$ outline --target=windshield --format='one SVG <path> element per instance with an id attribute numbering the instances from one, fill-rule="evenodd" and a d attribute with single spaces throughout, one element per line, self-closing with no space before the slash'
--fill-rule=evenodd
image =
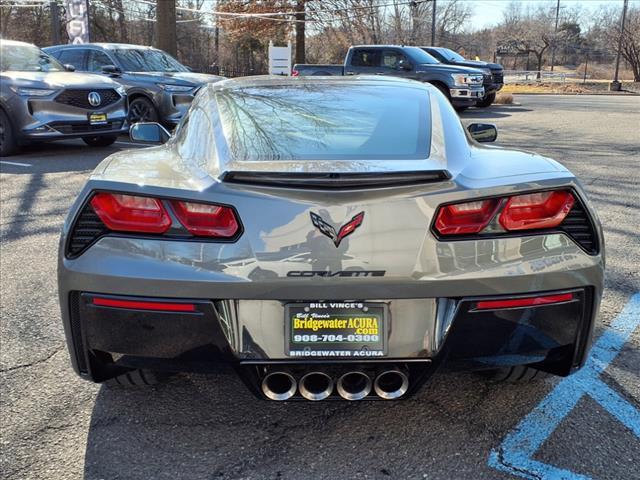
<path id="1" fill-rule="evenodd" d="M 438 60 L 420 48 L 416 47 L 404 47 L 403 51 L 407 52 L 410 57 L 418 64 L 436 64 L 440 63 Z"/>
<path id="2" fill-rule="evenodd" d="M 366 84 L 352 85 L 319 83 L 312 85 L 282 85 L 219 91 L 216 95 L 224 133 L 232 159 L 243 161 L 292 160 L 402 160 L 423 159 L 429 156 L 431 123 L 428 95 L 421 89 L 392 87 Z"/>
<path id="3" fill-rule="evenodd" d="M 449 49 L 443 48 L 438 51 L 445 57 L 451 61 L 455 61 L 462 62 L 467 60 L 462 56 L 454 51 L 453 51 Z"/>
<path id="4" fill-rule="evenodd" d="M 124 71 L 135 72 L 187 72 L 189 70 L 175 59 L 164 52 L 159 50 L 145 49 L 115 49 L 114 53 L 116 57 L 121 64 Z"/>
<path id="5" fill-rule="evenodd" d="M 34 46 L 28 45 L 21 45 L 11 44 L 13 45 L 0 44 L 0 71 L 13 71 L 36 72 L 65 71 L 64 67 L 55 59 Z"/>

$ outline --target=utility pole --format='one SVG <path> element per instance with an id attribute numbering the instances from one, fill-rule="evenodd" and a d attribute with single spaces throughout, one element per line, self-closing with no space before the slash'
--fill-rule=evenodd
<path id="1" fill-rule="evenodd" d="M 431 0 L 432 2 L 432 12 L 431 33 L 431 46 L 436 46 L 435 37 L 436 39 L 436 0 Z"/>
<path id="2" fill-rule="evenodd" d="M 557 0 L 555 23 L 554 36 L 552 49 L 551 68 L 551 72 L 553 72 L 554 68 L 557 37 L 558 24 L 559 16 L 560 4 L 560 0 Z"/>
<path id="3" fill-rule="evenodd" d="M 51 28 L 51 39 L 52 45 L 57 45 L 61 43 L 60 36 L 60 31 L 61 29 L 59 12 L 57 3 L 55 0 L 51 0 L 49 6 L 50 6 Z"/>
<path id="4" fill-rule="evenodd" d="M 176 16 L 176 0 L 156 0 L 156 27 L 155 46 L 160 49 L 165 51 L 175 57 L 177 54 Z"/>
<path id="5" fill-rule="evenodd" d="M 295 17 L 296 21 L 295 26 L 296 37 L 295 42 L 295 63 L 301 64 L 305 62 L 305 23 L 306 17 L 305 10 L 306 0 L 297 0 Z"/>
<path id="6" fill-rule="evenodd" d="M 621 22 L 619 39 L 618 44 L 618 49 L 617 53 L 616 60 L 615 74 L 613 82 L 611 82 L 609 89 L 613 91 L 617 91 L 621 90 L 621 83 L 618 79 L 620 59 L 622 47 L 622 43 L 624 34 L 624 30 L 627 8 L 628 4 L 628 0 L 624 0 L 623 7 L 622 18 Z"/>

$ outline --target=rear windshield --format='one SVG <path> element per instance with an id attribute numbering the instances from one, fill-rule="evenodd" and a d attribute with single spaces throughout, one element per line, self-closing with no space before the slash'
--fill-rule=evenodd
<path id="1" fill-rule="evenodd" d="M 221 90 L 216 95 L 224 133 L 232 158 L 236 160 L 258 161 L 263 160 L 364 160 L 396 159 L 400 160 L 423 159 L 429 156 L 431 121 L 428 95 L 423 89 L 396 86 L 327 84 L 293 85 Z"/>
<path id="2" fill-rule="evenodd" d="M 0 44 L 0 71 L 12 71 L 35 72 L 64 71 L 64 67 L 55 59 L 34 46 L 28 45 L 4 44 Z"/>

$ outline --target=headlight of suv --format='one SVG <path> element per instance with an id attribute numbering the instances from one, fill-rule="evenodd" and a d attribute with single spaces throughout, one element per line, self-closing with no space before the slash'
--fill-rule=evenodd
<path id="1" fill-rule="evenodd" d="M 452 74 L 453 81 L 456 86 L 466 86 L 483 85 L 483 75 L 477 74 Z"/>
<path id="2" fill-rule="evenodd" d="M 158 86 L 168 92 L 187 92 L 191 91 L 194 87 L 190 86 L 184 86 L 168 84 L 158 84 Z"/>
<path id="3" fill-rule="evenodd" d="M 34 88 L 20 87 L 10 86 L 11 90 L 12 90 L 19 95 L 23 96 L 42 97 L 48 96 L 56 92 L 56 89 Z"/>

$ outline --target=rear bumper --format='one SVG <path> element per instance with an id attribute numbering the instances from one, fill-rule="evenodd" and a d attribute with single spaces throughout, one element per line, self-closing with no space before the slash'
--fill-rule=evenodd
<path id="1" fill-rule="evenodd" d="M 340 372 L 355 368 L 376 370 L 379 366 L 400 365 L 409 372 L 413 392 L 439 367 L 460 370 L 486 369 L 514 365 L 529 364 L 559 375 L 566 375 L 583 365 L 589 348 L 598 298 L 592 287 L 551 292 L 571 295 L 571 299 L 552 304 L 529 307 L 478 309 L 480 301 L 506 299 L 504 295 L 452 298 L 398 299 L 385 301 L 390 306 L 389 352 L 385 358 L 291 358 L 284 354 L 284 301 L 213 300 L 118 296 L 72 291 L 67 300 L 69 317 L 64 319 L 68 342 L 75 369 L 85 379 L 100 381 L 132 368 L 145 368 L 176 371 L 216 371 L 225 366 L 235 367 L 254 393 L 261 395 L 259 386 L 261 366 L 285 365 L 288 370 L 312 364 Z M 189 306 L 185 311 L 147 310 L 144 302 Z M 124 306 L 106 306 L 97 304 L 96 298 L 124 302 Z"/>

